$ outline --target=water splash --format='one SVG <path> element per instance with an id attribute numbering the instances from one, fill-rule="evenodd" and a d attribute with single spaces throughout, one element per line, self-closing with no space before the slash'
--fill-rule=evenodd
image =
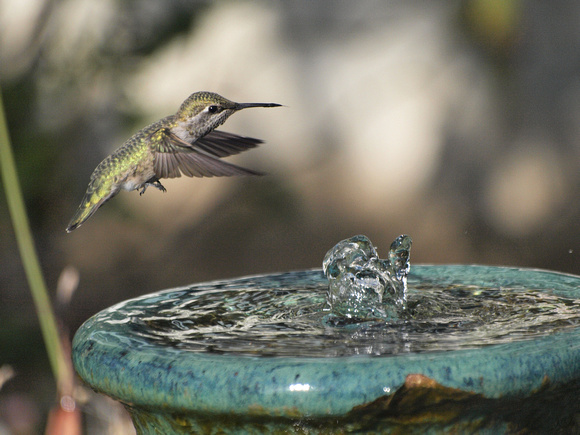
<path id="1" fill-rule="evenodd" d="M 356 319 L 383 319 L 392 320 L 397 319 L 406 308 L 407 294 L 407 278 L 410 268 L 410 252 L 412 241 L 411 237 L 407 235 L 401 235 L 391 244 L 388 259 L 380 259 L 375 248 L 367 237 L 363 235 L 359 235 L 340 242 L 326 253 L 323 263 L 323 270 L 329 282 L 329 290 L 327 296 L 327 300 L 333 315 L 339 318 Z"/>

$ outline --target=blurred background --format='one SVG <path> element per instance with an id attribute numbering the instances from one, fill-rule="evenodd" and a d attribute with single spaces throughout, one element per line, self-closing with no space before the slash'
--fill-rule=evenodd
<path id="1" fill-rule="evenodd" d="M 253 274 L 320 267 L 324 255 L 338 240 L 365 233 L 385 256 L 392 239 L 405 232 L 413 237 L 412 263 L 472 263 L 534 267 L 580 274 L 580 3 L 506 0 L 374 1 L 318 1 L 0 0 L 0 82 L 20 178 L 39 254 L 60 321 L 71 334 L 91 315 L 117 302 L 146 293 L 197 282 Z M 251 109 L 235 115 L 220 129 L 265 140 L 265 145 L 227 160 L 270 174 L 260 178 L 166 180 L 167 194 L 150 188 L 144 196 L 123 191 L 71 235 L 64 229 L 81 201 L 93 169 L 137 130 L 175 111 L 191 92 L 208 89 L 238 102 L 276 102 L 286 106 L 278 109 Z M 33 433 L 43 427 L 55 390 L 3 194 L 0 199 L 0 365 L 9 364 L 16 374 L 0 391 L 0 433 Z M 95 420 L 111 417 L 94 406 L 91 412 Z M 60 288 L 77 291 L 55 293 L 60 278 Z"/>

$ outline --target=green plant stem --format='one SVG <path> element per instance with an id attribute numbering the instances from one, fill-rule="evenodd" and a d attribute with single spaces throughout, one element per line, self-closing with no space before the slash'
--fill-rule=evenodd
<path id="1" fill-rule="evenodd" d="M 44 341 L 55 380 L 59 389 L 65 384 L 67 366 L 55 318 L 33 241 L 20 187 L 8 132 L 2 97 L 2 93 L 0 88 L 0 168 L 10 214 L 21 258 L 35 305 Z"/>

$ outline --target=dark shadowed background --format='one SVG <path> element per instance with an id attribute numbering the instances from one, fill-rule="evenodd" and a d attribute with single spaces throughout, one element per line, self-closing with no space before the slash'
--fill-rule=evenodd
<path id="1" fill-rule="evenodd" d="M 384 255 L 395 236 L 405 233 L 413 237 L 412 263 L 473 263 L 535 267 L 580 274 L 580 3 L 573 1 L 548 2 L 507 0 L 309 2 L 117 0 L 0 0 L 0 79 L 14 150 L 37 247 L 49 287 L 54 293 L 62 271 L 79 286 L 70 299 L 61 294 L 56 313 L 72 334 L 89 316 L 121 300 L 159 290 L 207 280 L 320 266 L 324 255 L 338 240 L 365 233 Z M 239 102 L 279 102 L 286 108 L 248 110 L 233 116 L 221 129 L 266 140 L 265 145 L 227 160 L 270 174 L 263 178 L 183 179 L 164 181 L 168 191 L 121 192 L 75 232 L 66 235 L 65 228 L 82 197 L 93 169 L 103 158 L 146 124 L 174 112 L 190 93 L 207 89 Z M 12 426 L 13 406 L 20 406 L 31 428 L 41 426 L 55 391 L 3 194 L 0 199 L 0 364 L 11 364 L 17 375 L 0 391 L 0 428 Z"/>

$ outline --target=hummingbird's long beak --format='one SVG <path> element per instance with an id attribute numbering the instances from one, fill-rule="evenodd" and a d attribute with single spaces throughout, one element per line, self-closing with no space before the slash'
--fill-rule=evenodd
<path id="1" fill-rule="evenodd" d="M 282 106 L 281 104 L 273 103 L 236 103 L 236 110 L 241 110 L 246 108 L 259 107 L 278 107 Z"/>

